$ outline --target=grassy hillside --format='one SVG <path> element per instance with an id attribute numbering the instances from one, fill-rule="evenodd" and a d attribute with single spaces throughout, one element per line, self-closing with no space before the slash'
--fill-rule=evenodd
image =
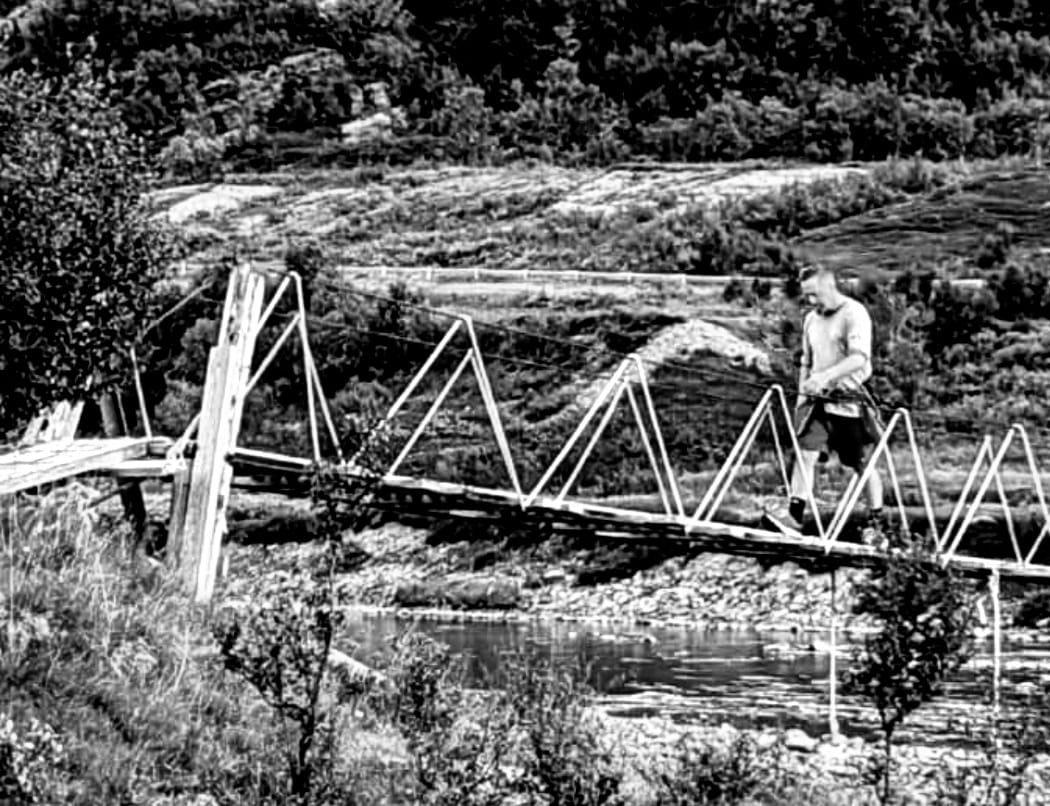
<path id="1" fill-rule="evenodd" d="M 789 251 L 803 252 L 862 275 L 871 270 L 957 262 L 962 270 L 977 268 L 977 255 L 984 238 L 1006 225 L 1013 229 L 1017 246 L 1030 251 L 1039 247 L 1048 222 L 1050 194 L 1039 168 L 968 164 L 932 168 L 919 162 L 863 165 L 776 167 L 742 164 L 568 170 L 549 166 L 461 167 L 235 175 L 225 183 L 169 187 L 155 195 L 156 204 L 189 236 L 188 263 L 208 262 L 236 245 L 265 260 L 277 260 L 288 243 L 311 239 L 321 243 L 334 262 L 354 266 L 445 266 L 606 271 L 777 274 Z"/>

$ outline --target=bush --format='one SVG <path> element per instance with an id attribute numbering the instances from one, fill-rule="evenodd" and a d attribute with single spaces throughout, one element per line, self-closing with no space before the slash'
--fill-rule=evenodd
<path id="1" fill-rule="evenodd" d="M 53 81 L 17 72 L 0 78 L 0 276 L 5 292 L 0 302 L 0 338 L 7 347 L 0 357 L 0 369 L 19 380 L 0 397 L 0 428 L 8 429 L 60 399 L 75 400 L 110 387 L 129 366 L 129 352 L 144 322 L 150 319 L 153 286 L 173 257 L 173 241 L 150 220 L 142 197 L 147 171 L 141 152 L 116 113 L 102 98 L 101 86 L 87 75 L 81 63 L 73 74 Z"/>
<path id="2" fill-rule="evenodd" d="M 878 631 L 865 637 L 844 677 L 844 691 L 862 694 L 870 700 L 878 712 L 884 739 L 883 777 L 880 795 L 883 804 L 891 802 L 892 741 L 895 731 L 909 714 L 938 694 L 946 677 L 960 668 L 973 651 L 974 593 L 952 566 L 943 567 L 934 553 L 932 542 L 925 537 L 900 535 L 890 537 L 886 564 L 855 586 L 854 614 L 875 618 Z"/>
<path id="3" fill-rule="evenodd" d="M 624 775 L 611 750 L 602 740 L 597 721 L 589 709 L 592 691 L 585 683 L 586 668 L 582 664 L 558 666 L 536 653 L 520 653 L 502 659 L 500 679 L 517 724 L 524 734 L 523 778 L 526 791 L 538 795 L 551 806 L 597 806 L 622 803 L 620 788 Z"/>
<path id="4" fill-rule="evenodd" d="M 1037 591 L 1026 595 L 1014 617 L 1014 626 L 1029 628 L 1040 626 L 1046 626 L 1047 620 L 1050 616 L 1050 591 Z"/>
<path id="5" fill-rule="evenodd" d="M 556 154 L 563 160 L 604 163 L 618 159 L 627 153 L 621 136 L 627 122 L 623 112 L 600 92 L 599 88 L 580 79 L 578 64 L 563 58 L 550 62 L 535 96 L 525 94 L 520 86 L 516 88 L 518 107 L 503 116 L 502 125 L 504 147 L 526 157 L 539 156 L 550 159 Z"/>
<path id="6" fill-rule="evenodd" d="M 678 744 L 672 768 L 657 777 L 657 806 L 689 806 L 703 804 L 740 803 L 760 793 L 768 793 L 770 774 L 754 739 L 745 733 L 741 733 L 724 745 L 684 740 Z"/>

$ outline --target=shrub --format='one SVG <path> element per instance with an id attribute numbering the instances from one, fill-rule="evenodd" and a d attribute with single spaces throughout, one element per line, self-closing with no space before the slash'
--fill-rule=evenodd
<path id="1" fill-rule="evenodd" d="M 1015 615 L 1014 620 L 1014 626 L 1031 628 L 1045 625 L 1050 617 L 1050 591 L 1036 591 L 1030 594 L 1026 595 Z"/>
<path id="2" fill-rule="evenodd" d="M 498 141 L 495 132 L 497 116 L 487 104 L 484 90 L 447 69 L 442 83 L 443 103 L 435 112 L 428 124 L 427 128 L 444 139 L 444 157 L 470 164 L 482 163 L 492 158 L 497 151 Z"/>
<path id="3" fill-rule="evenodd" d="M 682 740 L 677 746 L 671 768 L 657 776 L 657 806 L 684 806 L 743 802 L 760 793 L 767 793 L 770 782 L 770 773 L 754 739 L 746 733 L 739 733 L 725 744 Z"/>
<path id="4" fill-rule="evenodd" d="M 536 96 L 527 95 L 518 87 L 518 106 L 503 117 L 503 137 L 506 149 L 514 149 L 523 156 L 544 156 L 549 159 L 557 153 L 558 158 L 602 163 L 617 159 L 626 153 L 621 134 L 626 125 L 626 118 L 617 106 L 602 94 L 599 88 L 580 79 L 578 64 L 560 57 L 549 64 Z"/>
<path id="5" fill-rule="evenodd" d="M 526 791 L 538 795 L 551 806 L 594 806 L 622 803 L 620 788 L 624 774 L 614 757 L 611 749 L 603 742 L 596 719 L 588 709 L 592 692 L 585 682 L 586 668 L 582 664 L 558 666 L 536 653 L 520 653 L 502 658 L 500 670 L 501 685 L 505 688 L 515 721 L 524 734 L 523 783 Z"/>
<path id="6" fill-rule="evenodd" d="M 973 649 L 974 594 L 954 567 L 941 567 L 928 538 L 901 534 L 890 539 L 886 563 L 855 587 L 854 613 L 876 619 L 877 631 L 865 637 L 844 677 L 844 690 L 862 694 L 870 700 L 877 710 L 884 739 L 884 764 L 880 796 L 884 804 L 892 801 L 891 781 L 893 734 L 907 716 L 939 693 L 944 680 L 968 659 Z"/>
<path id="7" fill-rule="evenodd" d="M 0 799 L 5 803 L 22 804 L 49 803 L 55 792 L 54 771 L 63 761 L 64 749 L 56 733 L 50 726 L 32 718 L 26 727 L 17 726 L 10 716 L 0 715 Z"/>
<path id="8" fill-rule="evenodd" d="M 325 677 L 333 634 L 341 624 L 340 611 L 335 608 L 330 588 L 309 573 L 291 576 L 283 582 L 264 591 L 261 603 L 241 612 L 224 610 L 212 628 L 226 669 L 255 687 L 284 724 L 294 726 L 293 749 L 288 751 L 289 793 L 303 802 L 309 802 L 321 764 L 330 764 L 330 759 L 323 758 L 325 733 L 331 731 L 330 714 L 320 707 L 321 687 Z"/>

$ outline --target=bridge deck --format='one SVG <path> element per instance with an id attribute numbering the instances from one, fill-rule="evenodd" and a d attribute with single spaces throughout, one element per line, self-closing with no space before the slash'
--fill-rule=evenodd
<path id="1" fill-rule="evenodd" d="M 89 472 L 106 472 L 126 461 L 144 459 L 159 449 L 157 444 L 165 441 L 141 437 L 122 437 L 102 439 L 74 439 L 43 442 L 0 456 L 0 495 L 8 495 Z"/>
<path id="2" fill-rule="evenodd" d="M 402 500 L 398 505 L 408 512 L 428 512 L 454 517 L 512 517 L 521 522 L 543 523 L 588 531 L 596 536 L 620 539 L 656 539 L 690 543 L 715 552 L 786 560 L 819 561 L 834 566 L 872 567 L 885 562 L 885 554 L 874 547 L 856 543 L 838 541 L 828 544 L 818 537 L 785 535 L 779 532 L 730 523 L 703 521 L 693 524 L 679 516 L 608 506 L 596 503 L 540 496 L 524 510 L 517 495 L 509 491 L 387 474 L 382 481 L 379 494 L 393 494 Z M 950 562 L 967 575 L 984 576 L 997 569 L 1002 579 L 1050 583 L 1050 566 L 956 553 Z M 257 450 L 239 449 L 230 457 L 239 472 L 271 472 L 292 474 L 309 472 L 311 461 Z"/>

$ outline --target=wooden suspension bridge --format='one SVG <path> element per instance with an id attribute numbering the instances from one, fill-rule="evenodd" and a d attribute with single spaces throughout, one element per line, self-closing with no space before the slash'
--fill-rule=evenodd
<path id="1" fill-rule="evenodd" d="M 705 550 L 787 560 L 819 561 L 829 567 L 877 565 L 885 560 L 885 548 L 847 539 L 848 527 L 870 473 L 887 475 L 901 525 L 927 531 L 934 539 L 939 560 L 972 575 L 1050 583 L 1050 567 L 1039 553 L 1050 529 L 1050 511 L 1032 444 L 1023 426 L 1014 425 L 997 441 L 991 434 L 982 440 L 961 493 L 946 517 L 934 509 L 911 416 L 903 409 L 892 414 L 860 477 L 854 477 L 832 510 L 823 509 L 811 492 L 808 506 L 815 515 L 813 534 L 789 533 L 727 520 L 723 504 L 742 475 L 759 436 L 772 442 L 777 472 L 786 487 L 790 463 L 799 450 L 784 389 L 773 385 L 762 395 L 724 462 L 699 496 L 691 500 L 683 492 L 665 442 L 644 362 L 632 355 L 616 366 L 554 459 L 533 486 L 523 486 L 471 318 L 459 315 L 394 403 L 374 433 L 379 434 L 392 425 L 456 340 L 468 348 L 416 427 L 375 481 L 377 501 L 446 517 L 492 517 L 585 531 L 601 538 L 682 541 Z M 9 496 L 84 474 L 109 474 L 125 484 L 148 478 L 169 480 L 173 489 L 167 555 L 199 602 L 212 598 L 233 476 L 273 473 L 303 477 L 323 461 L 331 461 L 349 479 L 374 478 L 362 452 L 345 457 L 311 350 L 302 282 L 295 273 L 282 273 L 273 293 L 267 294 L 267 281 L 274 273 L 243 266 L 235 268 L 228 286 L 217 343 L 210 349 L 201 411 L 178 438 L 117 436 L 101 439 L 74 438 L 78 410 L 56 410 L 35 425 L 21 447 L 0 456 L 0 496 Z M 421 478 L 400 471 L 445 404 L 455 383 L 472 374 L 508 481 L 503 488 Z M 293 336 L 297 337 L 306 387 L 311 456 L 287 456 L 238 444 L 245 399 Z M 658 508 L 616 505 L 573 496 L 573 488 L 616 414 L 622 408 L 637 426 L 657 494 Z M 1003 486 L 1002 470 L 1010 452 L 1022 455 L 1036 502 L 1036 532 L 1021 533 Z M 1001 544 L 981 553 L 968 550 L 965 538 L 985 509 L 989 493 L 995 494 L 1003 530 Z M 294 310 L 271 348 L 256 362 L 256 341 L 283 299 Z M 904 509 L 900 459 L 911 463 L 920 506 Z M 335 454 L 326 460 L 324 446 Z"/>

